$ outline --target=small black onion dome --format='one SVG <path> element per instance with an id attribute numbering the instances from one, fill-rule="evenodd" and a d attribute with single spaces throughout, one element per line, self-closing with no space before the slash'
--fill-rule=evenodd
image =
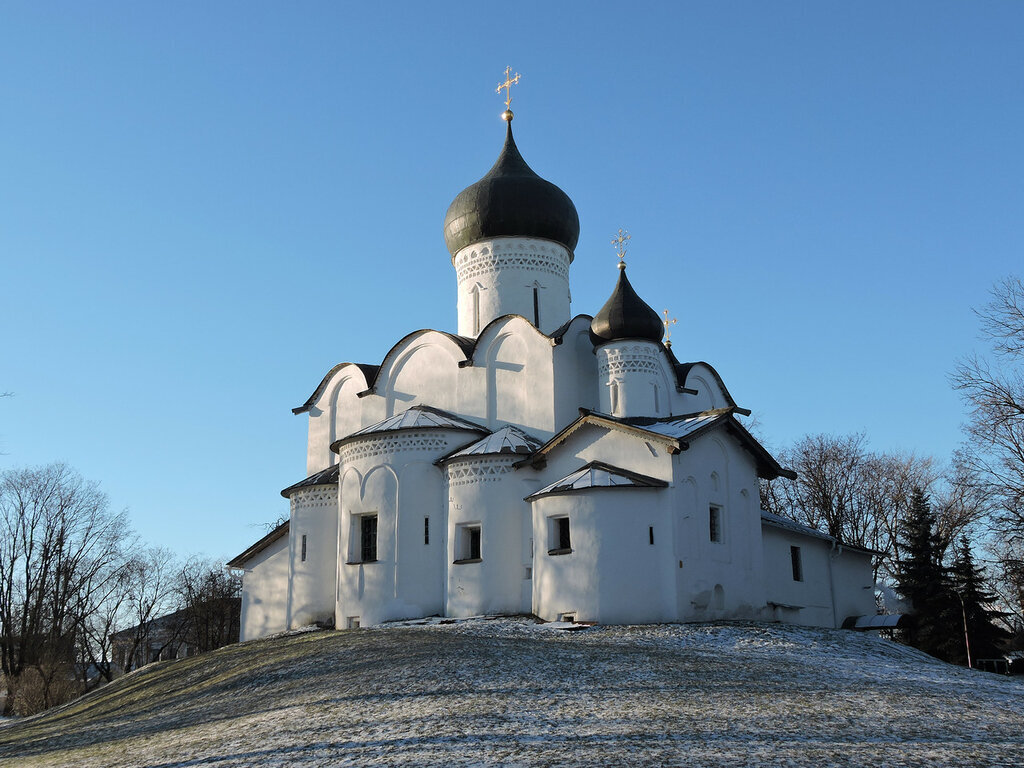
<path id="1" fill-rule="evenodd" d="M 610 297 L 592 320 L 589 337 L 595 346 L 621 339 L 639 339 L 660 342 L 664 332 L 664 327 L 660 316 L 638 296 L 629 282 L 625 272 L 624 265 L 620 265 L 620 273 L 615 288 Z"/>
<path id="2" fill-rule="evenodd" d="M 542 238 L 560 243 L 572 253 L 578 241 L 580 228 L 577 210 L 568 196 L 557 186 L 541 178 L 525 163 L 514 142 L 509 115 L 505 144 L 495 164 L 484 177 L 458 194 L 449 207 L 444 220 L 444 234 L 447 247 L 452 256 L 467 245 L 498 236 L 513 236 Z"/>

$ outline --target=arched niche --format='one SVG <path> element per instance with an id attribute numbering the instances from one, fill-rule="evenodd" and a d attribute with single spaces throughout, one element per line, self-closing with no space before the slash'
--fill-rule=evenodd
<path id="1" fill-rule="evenodd" d="M 448 345 L 429 340 L 423 340 L 413 345 L 399 355 L 388 372 L 383 394 L 386 399 L 386 417 L 403 412 L 413 405 L 422 404 L 446 410 L 457 411 L 457 382 L 458 360 Z"/>
<path id="2" fill-rule="evenodd" d="M 531 395 L 526 383 L 528 355 L 527 345 L 521 335 L 510 330 L 497 336 L 488 347 L 486 356 L 487 376 L 487 413 L 488 423 L 493 429 L 505 423 L 520 423 L 527 408 L 526 399 Z"/>

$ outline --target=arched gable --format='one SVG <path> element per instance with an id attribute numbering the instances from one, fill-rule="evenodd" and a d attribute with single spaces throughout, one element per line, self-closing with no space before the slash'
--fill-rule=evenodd
<path id="1" fill-rule="evenodd" d="M 385 397 L 385 418 L 403 412 L 413 405 L 421 404 L 451 411 L 458 411 L 458 397 L 457 376 L 460 363 L 466 360 L 469 349 L 461 338 L 433 330 L 421 330 L 406 336 L 388 352 L 369 388 L 360 395 L 375 394 Z"/>
<path id="2" fill-rule="evenodd" d="M 511 423 L 524 429 L 543 427 L 553 423 L 554 380 L 553 371 L 553 338 L 537 330 L 535 326 L 519 315 L 506 315 L 491 322 L 478 337 L 473 357 L 473 366 L 484 370 L 484 405 L 488 425 L 492 430 Z"/>
<path id="3" fill-rule="evenodd" d="M 331 452 L 329 446 L 336 440 L 362 427 L 362 404 L 357 394 L 365 389 L 368 375 L 376 372 L 376 367 L 342 362 L 331 369 L 304 405 L 292 410 L 295 414 L 308 413 L 309 421 L 308 433 L 307 472 L 312 473 L 329 466 L 337 461 L 337 456 Z"/>
<path id="4" fill-rule="evenodd" d="M 695 412 L 735 406 L 736 404 L 717 371 L 706 362 L 684 364 L 676 366 L 677 385 L 685 390 L 690 390 L 681 395 L 684 399 L 684 409 L 689 412 Z"/>

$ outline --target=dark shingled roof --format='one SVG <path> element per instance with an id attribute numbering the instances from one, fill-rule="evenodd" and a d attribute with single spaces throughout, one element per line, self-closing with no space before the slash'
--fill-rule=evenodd
<path id="1" fill-rule="evenodd" d="M 290 497 L 291 493 L 302 488 L 324 485 L 337 485 L 339 477 L 340 465 L 335 464 L 308 477 L 292 485 L 281 491 L 281 495 L 286 498 Z"/>
<path id="2" fill-rule="evenodd" d="M 447 247 L 452 256 L 467 245 L 500 236 L 535 237 L 554 241 L 566 247 L 571 255 L 577 245 L 580 229 L 578 213 L 570 198 L 560 188 L 537 175 L 527 164 L 516 147 L 509 119 L 504 147 L 496 162 L 485 176 L 459 193 L 449 207 L 444 220 L 444 234 Z"/>
<path id="3" fill-rule="evenodd" d="M 279 525 L 236 557 L 229 561 L 226 565 L 231 568 L 244 568 L 245 563 L 259 553 L 281 538 L 288 535 L 290 524 L 290 520 L 286 520 Z"/>

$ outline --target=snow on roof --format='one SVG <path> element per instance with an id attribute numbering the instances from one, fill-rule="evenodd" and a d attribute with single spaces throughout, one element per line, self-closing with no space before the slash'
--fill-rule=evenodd
<path id="1" fill-rule="evenodd" d="M 761 515 L 762 521 L 780 528 L 829 541 L 834 541 L 832 537 L 818 530 L 802 524 L 794 520 L 787 518 L 762 510 Z"/>
<path id="2" fill-rule="evenodd" d="M 281 491 L 281 495 L 286 498 L 289 498 L 292 492 L 302 488 L 312 487 L 320 485 L 337 485 L 340 471 L 340 464 L 335 464 L 308 477 L 288 487 Z"/>
<path id="3" fill-rule="evenodd" d="M 666 419 L 622 419 L 629 425 L 639 427 L 647 431 L 675 439 L 683 439 L 701 429 L 712 425 L 717 421 L 728 418 L 733 409 L 715 409 L 696 414 Z"/>
<path id="4" fill-rule="evenodd" d="M 527 502 L 546 495 L 560 494 L 595 488 L 636 487 L 667 487 L 668 482 L 595 461 L 526 497 Z"/>
<path id="5" fill-rule="evenodd" d="M 509 454 L 531 454 L 541 446 L 541 441 L 516 427 L 510 425 L 500 429 L 469 445 L 450 454 L 442 459 L 442 462 L 462 457 L 475 456 Z"/>
<path id="6" fill-rule="evenodd" d="M 414 429 L 443 429 L 472 431 L 485 434 L 488 430 L 479 425 L 443 410 L 423 405 L 414 405 L 407 410 L 357 431 L 331 444 L 330 449 L 336 452 L 342 444 L 366 435 Z"/>

